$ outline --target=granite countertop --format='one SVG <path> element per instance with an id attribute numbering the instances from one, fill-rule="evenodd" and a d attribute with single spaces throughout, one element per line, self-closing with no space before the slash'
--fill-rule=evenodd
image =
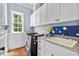
<path id="1" fill-rule="evenodd" d="M 74 52 L 78 53 L 79 56 L 79 42 L 73 47 L 72 48 L 62 45 L 58 44 L 54 42 L 52 42 L 46 39 L 48 39 L 52 37 L 45 37 L 47 38 L 42 40 L 44 40 L 49 42 L 53 44 L 55 44 L 62 47 L 73 51 Z"/>

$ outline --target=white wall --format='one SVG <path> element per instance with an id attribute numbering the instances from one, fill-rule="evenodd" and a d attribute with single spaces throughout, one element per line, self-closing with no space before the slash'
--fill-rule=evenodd
<path id="1" fill-rule="evenodd" d="M 5 19 L 4 15 L 4 11 L 3 4 L 5 3 L 0 3 L 0 48 L 3 47 L 5 47 L 5 37 L 2 39 L 1 40 L 2 34 L 4 34 L 3 28 L 2 25 L 5 24 L 5 20 L 4 17 Z M 2 33 L 2 32 L 3 32 L 3 33 Z"/>

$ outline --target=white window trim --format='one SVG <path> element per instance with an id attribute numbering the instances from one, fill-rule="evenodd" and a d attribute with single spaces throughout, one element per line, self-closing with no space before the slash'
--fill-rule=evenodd
<path id="1" fill-rule="evenodd" d="M 23 33 L 24 31 L 24 14 L 23 13 L 11 10 L 11 32 L 14 33 Z M 22 23 L 22 31 L 20 32 L 14 32 L 14 23 L 13 25 L 14 21 L 14 15 L 13 17 L 14 13 L 22 15 L 22 20 L 23 18 Z"/>

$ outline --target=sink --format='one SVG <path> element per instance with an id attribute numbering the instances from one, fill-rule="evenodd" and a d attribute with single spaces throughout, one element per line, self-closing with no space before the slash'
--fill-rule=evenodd
<path id="1" fill-rule="evenodd" d="M 50 41 L 61 45 L 65 45 L 64 46 L 72 48 L 73 47 L 77 44 L 78 41 L 72 40 L 73 39 L 68 39 L 56 37 L 53 37 L 46 40 Z"/>

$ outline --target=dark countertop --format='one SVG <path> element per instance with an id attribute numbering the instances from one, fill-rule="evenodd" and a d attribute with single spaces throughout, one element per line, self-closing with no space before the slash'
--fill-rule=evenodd
<path id="1" fill-rule="evenodd" d="M 44 36 L 44 34 L 32 33 L 28 33 L 26 34 L 30 36 L 39 37 Z"/>

